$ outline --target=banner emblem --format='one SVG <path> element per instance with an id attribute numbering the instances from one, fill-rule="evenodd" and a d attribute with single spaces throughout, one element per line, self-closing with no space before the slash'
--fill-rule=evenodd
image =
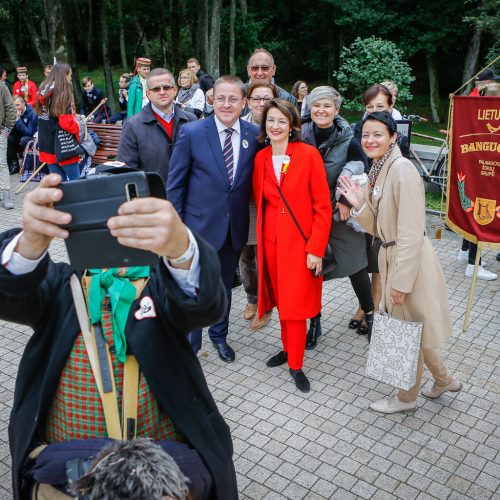
<path id="1" fill-rule="evenodd" d="M 474 218 L 478 224 L 482 225 L 486 225 L 491 223 L 494 219 L 496 207 L 496 200 L 492 200 L 483 198 L 476 197 L 476 200 L 474 206 Z"/>

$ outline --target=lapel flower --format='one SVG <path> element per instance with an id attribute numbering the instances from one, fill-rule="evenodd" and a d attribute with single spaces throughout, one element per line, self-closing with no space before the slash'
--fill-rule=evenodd
<path id="1" fill-rule="evenodd" d="M 290 161 L 290 157 L 286 155 L 285 155 L 283 159 L 281 174 L 286 174 L 289 167 Z"/>

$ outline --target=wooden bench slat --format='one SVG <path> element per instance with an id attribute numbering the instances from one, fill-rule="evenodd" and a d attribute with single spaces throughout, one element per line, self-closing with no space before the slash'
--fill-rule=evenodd
<path id="1" fill-rule="evenodd" d="M 93 157 L 93 164 L 98 164 L 109 160 L 116 159 L 122 129 L 121 125 L 102 124 L 92 123 L 87 123 L 88 129 L 93 130 L 98 135 L 101 142 L 97 148 L 96 154 Z"/>

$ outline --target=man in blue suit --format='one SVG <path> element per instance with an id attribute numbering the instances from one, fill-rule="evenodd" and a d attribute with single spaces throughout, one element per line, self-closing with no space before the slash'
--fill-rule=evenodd
<path id="1" fill-rule="evenodd" d="M 176 146 L 172 156 L 167 181 L 167 195 L 186 225 L 205 239 L 217 250 L 221 265 L 222 278 L 228 295 L 228 306 L 221 320 L 209 328 L 209 336 L 221 359 L 231 363 L 235 358 L 234 350 L 227 344 L 228 322 L 231 303 L 232 281 L 242 248 L 247 243 L 249 222 L 249 197 L 251 188 L 254 157 L 258 148 L 256 139 L 258 132 L 257 127 L 238 118 L 245 105 L 244 85 L 240 79 L 234 76 L 222 76 L 214 83 L 214 114 L 207 119 L 187 124 L 181 128 Z M 201 347 L 201 330 L 191 332 L 190 342 L 196 353 Z"/>

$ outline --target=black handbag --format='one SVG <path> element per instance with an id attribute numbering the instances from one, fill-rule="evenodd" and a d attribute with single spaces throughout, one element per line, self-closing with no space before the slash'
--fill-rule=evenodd
<path id="1" fill-rule="evenodd" d="M 83 151 L 75 135 L 72 134 L 63 129 L 58 125 L 56 130 L 54 146 L 54 151 L 56 158 L 56 162 L 59 163 L 75 157 L 83 153 Z"/>
<path id="2" fill-rule="evenodd" d="M 335 264 L 335 259 L 331 245 L 328 242 L 325 252 L 324 256 L 322 260 L 322 270 L 320 273 L 316 273 L 315 269 L 312 269 L 313 276 L 318 277 L 322 276 L 327 273 L 332 269 Z M 278 191 L 285 205 L 291 216 L 301 235 L 306 243 L 307 244 L 308 240 L 301 228 L 285 198 L 279 185 L 277 184 Z"/>

